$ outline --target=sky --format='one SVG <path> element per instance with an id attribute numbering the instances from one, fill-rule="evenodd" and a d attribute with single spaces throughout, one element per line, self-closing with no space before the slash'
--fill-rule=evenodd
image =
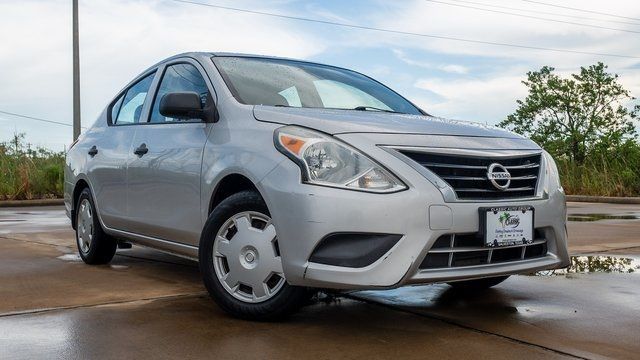
<path id="1" fill-rule="evenodd" d="M 335 26 L 208 7 L 170 0 L 79 0 L 82 125 L 88 128 L 117 91 L 147 67 L 174 54 L 189 51 L 218 51 L 260 54 L 298 58 L 350 68 L 376 78 L 405 96 L 431 114 L 449 118 L 496 124 L 516 109 L 516 100 L 526 97 L 526 88 L 521 82 L 528 72 L 549 64 L 565 77 L 581 68 L 602 60 L 633 95 L 640 97 L 640 2 L 633 0 L 590 1 L 580 0 L 424 0 L 316 1 L 280 0 L 191 0 L 198 2 L 297 17 L 406 32 L 594 53 L 626 55 L 634 58 L 568 53 L 499 46 Z M 70 124 L 72 120 L 72 78 L 71 1 L 0 0 L 0 110 Z M 31 144 L 61 151 L 72 142 L 72 127 L 35 121 L 0 113 L 0 141 L 8 140 L 15 132 L 24 133 Z M 552 7 L 539 2 L 581 9 L 589 12 Z"/>

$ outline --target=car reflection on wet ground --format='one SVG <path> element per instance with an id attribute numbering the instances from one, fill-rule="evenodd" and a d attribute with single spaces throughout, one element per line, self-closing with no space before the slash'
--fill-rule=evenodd
<path id="1" fill-rule="evenodd" d="M 602 220 L 635 220 L 640 219 L 640 214 L 623 214 L 619 215 L 603 214 L 573 214 L 568 216 L 568 221 L 579 222 L 590 222 Z"/>
<path id="2" fill-rule="evenodd" d="M 596 273 L 638 273 L 640 270 L 640 258 L 634 257 L 624 257 L 593 255 L 581 255 L 579 256 L 571 256 L 571 264 L 568 268 L 551 270 L 540 271 L 530 275 L 541 276 L 553 276 L 571 274 Z"/>
<path id="3" fill-rule="evenodd" d="M 281 323 L 254 323 L 233 319 L 222 313 L 206 295 L 194 262 L 138 247 L 120 251 L 109 266 L 86 266 L 79 259 L 68 223 L 62 208 L 0 209 L 0 359 L 27 358 L 114 358 L 148 357 L 296 359 L 303 358 L 345 358 L 364 359 L 387 358 L 537 358 L 635 358 L 640 351 L 638 328 L 640 319 L 640 219 L 627 217 L 640 213 L 640 206 L 575 203 L 569 206 L 570 217 L 596 218 L 592 221 L 570 221 L 568 225 L 572 263 L 571 268 L 512 277 L 495 288 L 479 293 L 462 293 L 444 284 L 408 287 L 383 291 L 363 291 L 321 296 L 288 321 Z"/>

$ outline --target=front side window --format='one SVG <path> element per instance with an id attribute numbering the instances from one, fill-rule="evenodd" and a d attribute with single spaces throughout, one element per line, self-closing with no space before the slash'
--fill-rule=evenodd
<path id="1" fill-rule="evenodd" d="M 164 116 L 160 113 L 159 108 L 162 97 L 168 93 L 177 92 L 194 92 L 199 95 L 202 107 L 204 107 L 209 96 L 209 90 L 201 74 L 195 66 L 187 63 L 182 63 L 173 65 L 167 66 L 162 79 L 156 96 L 154 102 L 151 115 L 151 122 L 156 123 L 180 121 L 185 121 L 185 119 L 176 119 Z M 195 121 L 200 119 L 191 119 Z"/>
<path id="2" fill-rule="evenodd" d="M 232 57 L 220 56 L 212 59 L 235 98 L 243 104 L 314 108 L 349 109 L 387 111 L 420 115 L 421 111 L 404 98 L 380 83 L 354 71 L 323 65 L 290 60 L 242 57 Z"/>

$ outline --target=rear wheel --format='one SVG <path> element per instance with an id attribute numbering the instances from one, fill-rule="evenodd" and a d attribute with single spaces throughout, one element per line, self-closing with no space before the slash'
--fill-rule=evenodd
<path id="1" fill-rule="evenodd" d="M 85 263 L 93 265 L 109 263 L 112 259 L 116 251 L 117 245 L 116 241 L 103 232 L 95 210 L 95 206 L 89 188 L 85 188 L 81 193 L 76 204 L 76 237 L 77 245 L 80 256 Z"/>
<path id="2" fill-rule="evenodd" d="M 199 252 L 199 262 L 205 285 L 211 296 L 221 308 L 236 317 L 255 320 L 277 320 L 295 311 L 307 300 L 310 292 L 305 288 L 287 285 L 283 272 L 276 231 L 265 203 L 258 193 L 251 191 L 245 191 L 233 195 L 221 202 L 210 215 L 202 234 Z"/>
<path id="3" fill-rule="evenodd" d="M 452 282 L 448 283 L 452 287 L 457 290 L 468 291 L 476 291 L 490 288 L 501 283 L 506 280 L 510 276 L 500 276 L 502 277 L 482 278 L 484 279 L 469 280 L 456 282 Z"/>

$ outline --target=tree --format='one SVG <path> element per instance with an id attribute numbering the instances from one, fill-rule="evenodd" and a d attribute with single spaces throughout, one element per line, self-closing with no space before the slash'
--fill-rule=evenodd
<path id="1" fill-rule="evenodd" d="M 518 109 L 501 122 L 500 126 L 529 137 L 555 156 L 568 158 L 581 166 L 589 155 L 596 151 L 609 151 L 635 139 L 637 135 L 633 121 L 640 115 L 640 104 L 629 109 L 628 104 L 635 99 L 618 81 L 618 75 L 606 73 L 607 66 L 600 62 L 588 67 L 581 67 L 579 74 L 573 74 L 567 78 L 562 78 L 554 73 L 555 68 L 546 66 L 537 71 L 527 72 L 527 80 L 522 82 L 529 88 L 526 99 L 517 101 Z"/>

